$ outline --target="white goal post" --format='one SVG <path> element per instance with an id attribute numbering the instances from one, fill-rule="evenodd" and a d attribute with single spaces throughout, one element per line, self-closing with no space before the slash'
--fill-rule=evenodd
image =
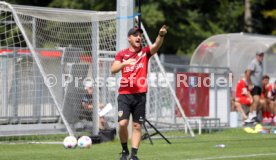
<path id="1" fill-rule="evenodd" d="M 11 5 L 5 2 L 0 2 L 0 98 L 0 137 L 11 136 L 27 136 L 34 137 L 38 135 L 59 134 L 67 134 L 77 136 L 94 133 L 100 128 L 116 127 L 117 121 L 117 103 L 116 98 L 119 79 L 109 71 L 116 52 L 116 25 L 117 21 L 116 12 L 102 12 L 25 6 L 17 5 Z M 190 135 L 195 136 L 175 94 L 174 85 L 174 79 L 169 79 L 156 54 L 150 61 L 149 70 L 149 89 L 147 101 L 147 118 L 160 128 L 179 129 L 178 127 L 188 128 Z M 97 113 L 108 103 L 112 108 L 102 120 Z M 150 41 L 145 31 L 143 45 L 151 45 Z M 181 118 L 175 115 L 176 107 L 181 112 Z M 153 85 L 159 82 L 163 85 Z"/>

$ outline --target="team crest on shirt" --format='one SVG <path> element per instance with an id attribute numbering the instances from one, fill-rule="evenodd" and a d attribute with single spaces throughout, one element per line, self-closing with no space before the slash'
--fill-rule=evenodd
<path id="1" fill-rule="evenodd" d="M 142 56 L 142 52 L 141 50 L 138 54 L 138 57 L 141 57 Z"/>
<path id="2" fill-rule="evenodd" d="M 122 117 L 123 113 L 123 111 L 119 111 L 118 114 L 119 117 Z"/>

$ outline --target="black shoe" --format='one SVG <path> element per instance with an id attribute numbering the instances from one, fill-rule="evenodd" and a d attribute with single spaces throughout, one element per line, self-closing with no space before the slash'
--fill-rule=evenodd
<path id="1" fill-rule="evenodd" d="M 260 123 L 260 120 L 256 117 L 254 117 L 252 118 L 255 123 Z"/>
<path id="2" fill-rule="evenodd" d="M 129 153 L 130 152 L 122 151 L 121 154 L 120 160 L 127 160 Z"/>
<path id="3" fill-rule="evenodd" d="M 133 156 L 128 159 L 130 160 L 138 160 L 140 159 L 136 156 Z"/>
<path id="4" fill-rule="evenodd" d="M 252 117 L 250 120 L 249 118 L 244 121 L 245 126 L 246 125 L 251 124 L 256 124 L 260 122 L 258 118 L 256 117 Z"/>

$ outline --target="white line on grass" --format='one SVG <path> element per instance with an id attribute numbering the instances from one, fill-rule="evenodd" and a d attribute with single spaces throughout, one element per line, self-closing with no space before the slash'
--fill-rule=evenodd
<path id="1" fill-rule="evenodd" d="M 276 153 L 266 153 L 264 154 L 249 154 L 245 155 L 233 156 L 228 156 L 212 157 L 197 158 L 195 159 L 187 159 L 190 160 L 207 160 L 218 159 L 222 159 L 237 158 L 242 158 L 251 157 L 266 156 L 276 155 Z"/>

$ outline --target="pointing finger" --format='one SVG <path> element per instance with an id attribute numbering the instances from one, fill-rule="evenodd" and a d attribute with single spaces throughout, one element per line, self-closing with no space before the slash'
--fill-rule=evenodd
<path id="1" fill-rule="evenodd" d="M 167 27 L 168 26 L 164 25 L 163 24 L 162 29 L 166 29 Z"/>

